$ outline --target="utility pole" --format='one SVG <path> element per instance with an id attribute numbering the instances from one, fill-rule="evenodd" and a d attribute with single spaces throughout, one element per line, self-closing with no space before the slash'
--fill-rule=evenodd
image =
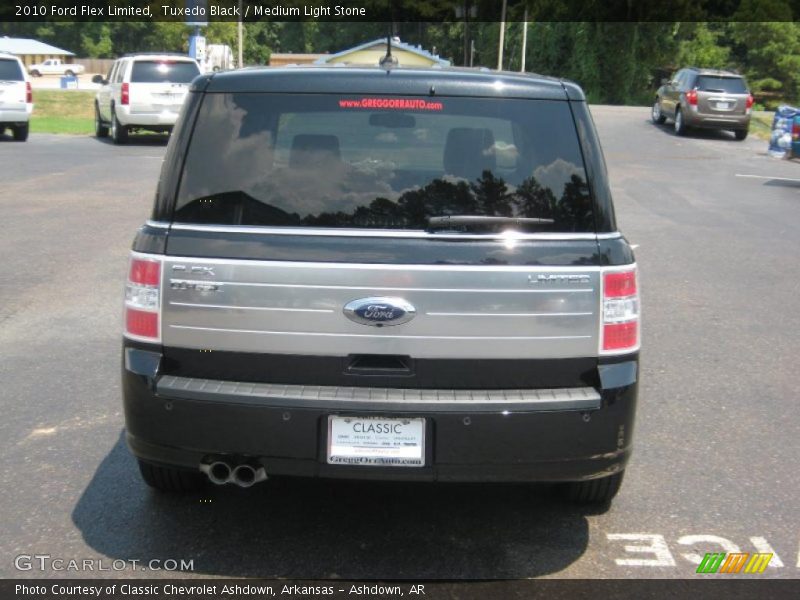
<path id="1" fill-rule="evenodd" d="M 506 12 L 507 4 L 507 0 L 503 0 L 502 7 L 499 39 L 498 60 L 497 69 L 502 71 L 503 67 L 503 57 L 504 45 Z"/>
<path id="2" fill-rule="evenodd" d="M 469 32 L 469 5 L 466 1 L 463 8 L 464 14 L 464 34 L 463 38 L 464 52 L 463 64 L 466 66 L 468 63 L 468 54 L 469 46 L 468 48 Z"/>
<path id="3" fill-rule="evenodd" d="M 239 9 L 240 17 L 237 24 L 238 48 L 237 46 L 238 54 L 238 60 L 237 64 L 238 68 L 243 68 L 243 23 L 242 0 L 239 0 Z"/>
<path id="4" fill-rule="evenodd" d="M 526 68 L 526 57 L 527 39 L 528 25 L 527 18 L 528 14 L 527 5 L 524 10 L 523 25 L 522 47 L 521 58 L 521 65 L 520 72 L 525 72 Z"/>
<path id="5" fill-rule="evenodd" d="M 476 18 L 478 5 L 472 4 L 470 0 L 464 0 L 463 4 L 458 5 L 454 7 L 456 19 L 463 19 L 463 62 L 464 66 L 471 65 L 472 58 L 470 53 L 472 50 L 472 42 L 470 38 L 470 18 Z"/>

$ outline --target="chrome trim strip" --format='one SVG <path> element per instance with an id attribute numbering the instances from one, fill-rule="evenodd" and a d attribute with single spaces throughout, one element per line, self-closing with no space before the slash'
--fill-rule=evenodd
<path id="1" fill-rule="evenodd" d="M 603 239 L 615 239 L 621 237 L 621 232 L 616 232 L 595 234 L 591 233 L 527 233 L 515 232 L 511 234 L 497 233 L 487 234 L 431 233 L 421 230 L 395 230 L 314 228 L 280 227 L 232 226 L 172 223 L 171 228 L 175 230 L 274 235 L 345 237 L 396 238 L 421 239 L 447 239 L 454 240 L 471 239 L 504 241 L 523 240 L 586 240 L 593 241 Z"/>
<path id="2" fill-rule="evenodd" d="M 220 305 L 212 304 L 190 303 L 169 301 L 170 306 L 180 306 L 198 308 L 221 309 L 230 309 L 249 310 L 264 311 L 287 312 L 316 313 L 333 313 L 335 310 L 327 309 L 309 309 L 293 308 L 271 307 L 239 306 L 241 305 Z"/>
<path id="3" fill-rule="evenodd" d="M 320 337 L 351 338 L 405 339 L 434 340 L 497 340 L 501 341 L 518 340 L 543 340 L 592 339 L 590 335 L 570 336 L 433 336 L 411 335 L 387 335 L 313 332 L 299 331 L 275 331 L 205 327 L 169 324 L 169 327 L 175 329 L 229 333 L 243 333 L 267 335 L 278 335 Z"/>
<path id="4" fill-rule="evenodd" d="M 574 265 L 554 266 L 532 265 L 466 265 L 432 264 L 391 264 L 375 263 L 303 262 L 280 260 L 191 257 L 176 255 L 146 255 L 158 258 L 162 258 L 168 263 L 185 263 L 244 266 L 255 265 L 264 265 L 275 268 L 306 269 L 347 270 L 357 269 L 386 271 L 429 271 L 440 272 L 444 270 L 449 272 L 524 273 L 562 273 L 583 272 L 598 273 L 610 267 L 598 266 Z"/>
<path id="5" fill-rule="evenodd" d="M 280 288 L 303 289 L 319 289 L 330 290 L 334 289 L 345 290 L 359 290 L 405 292 L 431 292 L 442 293 L 446 292 L 467 293 L 590 293 L 594 292 L 593 288 L 544 289 L 483 289 L 461 288 L 416 288 L 394 287 L 348 286 L 312 284 L 292 284 L 249 282 L 236 282 L 205 280 L 192 280 L 176 278 L 170 278 L 169 283 L 216 285 L 221 287 L 234 286 Z"/>
<path id="6" fill-rule="evenodd" d="M 590 316 L 594 314 L 593 312 L 577 312 L 555 313 L 470 313 L 428 312 L 424 314 L 429 316 L 446 317 L 560 317 L 583 316 Z"/>
<path id="7" fill-rule="evenodd" d="M 373 410 L 388 407 L 393 411 L 408 406 L 414 410 L 419 410 L 425 407 L 438 411 L 460 411 L 473 408 L 500 410 L 595 410 L 601 407 L 601 395 L 593 387 L 545 389 L 516 389 L 464 390 L 318 386 L 240 382 L 191 378 L 164 375 L 156 382 L 157 392 L 161 396 L 197 400 L 265 405 L 272 406 L 319 407 L 350 406 Z"/>

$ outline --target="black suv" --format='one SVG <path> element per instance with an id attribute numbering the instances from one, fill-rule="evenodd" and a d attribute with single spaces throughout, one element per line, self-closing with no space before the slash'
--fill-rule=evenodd
<path id="1" fill-rule="evenodd" d="M 126 289 L 123 382 L 128 441 L 147 484 L 163 490 L 193 490 L 205 480 L 247 487 L 272 475 L 448 481 L 556 481 L 575 500 L 606 503 L 617 493 L 630 453 L 636 400 L 640 330 L 637 274 L 632 249 L 617 230 L 603 157 L 582 89 L 570 82 L 535 76 L 462 69 L 407 69 L 299 67 L 236 71 L 198 77 L 193 84 L 166 153 L 152 216 L 135 237 Z"/>

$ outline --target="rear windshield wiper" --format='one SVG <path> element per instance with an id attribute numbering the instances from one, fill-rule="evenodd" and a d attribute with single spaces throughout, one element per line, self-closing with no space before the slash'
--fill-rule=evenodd
<path id="1" fill-rule="evenodd" d="M 493 226 L 516 225 L 520 226 L 537 225 L 550 225 L 554 223 L 554 219 L 544 218 L 516 217 L 494 216 L 468 215 L 446 215 L 442 216 L 434 216 L 428 218 L 428 231 L 436 230 L 447 229 L 453 226 L 477 226 L 486 225 Z"/>

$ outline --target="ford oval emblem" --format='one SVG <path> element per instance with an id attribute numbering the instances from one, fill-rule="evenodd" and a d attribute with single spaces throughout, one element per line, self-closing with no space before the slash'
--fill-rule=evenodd
<path id="1" fill-rule="evenodd" d="M 413 305 L 401 298 L 385 297 L 371 297 L 354 300 L 345 305 L 343 311 L 346 317 L 357 323 L 378 327 L 399 325 L 407 322 L 414 318 L 416 311 Z"/>

